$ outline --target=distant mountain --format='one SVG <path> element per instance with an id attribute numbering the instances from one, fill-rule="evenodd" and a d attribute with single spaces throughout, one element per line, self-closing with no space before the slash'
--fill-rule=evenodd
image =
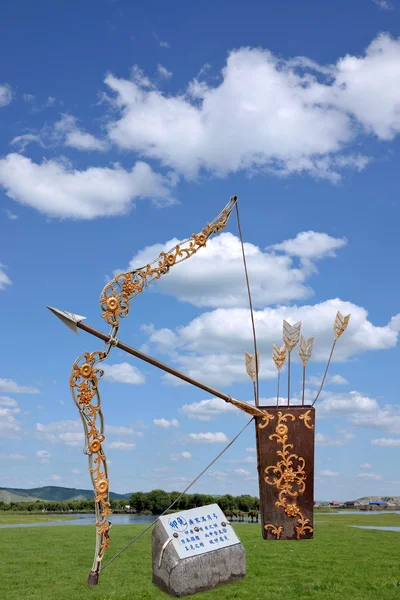
<path id="1" fill-rule="evenodd" d="M 51 486 L 47 486 L 45 487 L 28 489 L 8 488 L 0 488 L 0 501 L 7 502 L 30 502 L 39 500 L 50 501 L 66 501 L 77 500 L 86 498 L 91 499 L 93 498 L 93 490 L 88 490 Z M 115 499 L 128 499 L 131 495 L 131 493 L 121 494 L 110 492 L 110 498 Z"/>
<path id="2" fill-rule="evenodd" d="M 369 497 L 365 497 L 359 498 L 354 501 L 364 504 L 368 504 L 371 502 L 376 502 L 383 501 L 392 502 L 398 504 L 400 504 L 400 496 L 367 496 Z"/>

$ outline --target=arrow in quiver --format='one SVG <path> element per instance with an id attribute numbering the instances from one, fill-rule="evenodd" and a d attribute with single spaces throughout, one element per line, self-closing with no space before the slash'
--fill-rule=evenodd
<path id="1" fill-rule="evenodd" d="M 301 336 L 300 340 L 299 355 L 304 368 L 305 367 L 306 367 L 309 360 L 311 358 L 314 340 L 314 337 L 310 337 L 307 341 L 303 336 Z"/>
<path id="2" fill-rule="evenodd" d="M 254 383 L 256 382 L 257 376 L 257 371 L 259 371 L 260 363 L 259 354 L 257 350 L 257 360 L 256 362 L 255 355 L 252 355 L 247 352 L 245 352 L 245 363 L 246 371 L 249 376 Z"/>
<path id="3" fill-rule="evenodd" d="M 338 311 L 335 319 L 334 326 L 334 339 L 337 340 L 344 332 L 347 328 L 350 318 L 351 315 L 344 316 Z"/>
<path id="4" fill-rule="evenodd" d="M 283 340 L 287 348 L 289 353 L 293 350 L 299 341 L 300 337 L 301 321 L 292 326 L 285 319 L 283 322 Z"/>
<path id="5" fill-rule="evenodd" d="M 274 342 L 273 344 L 273 348 L 272 357 L 275 364 L 279 372 L 280 370 L 284 364 L 286 359 L 286 345 L 284 344 L 279 348 Z"/>

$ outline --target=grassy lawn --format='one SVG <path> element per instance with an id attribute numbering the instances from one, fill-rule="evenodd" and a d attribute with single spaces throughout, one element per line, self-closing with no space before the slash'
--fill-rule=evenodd
<path id="1" fill-rule="evenodd" d="M 247 577 L 240 582 L 202 593 L 199 597 L 205 600 L 283 600 L 307 599 L 330 600 L 398 600 L 400 596 L 400 533 L 353 529 L 348 524 L 377 525 L 400 525 L 400 515 L 373 515 L 316 515 L 315 540 L 296 542 L 262 541 L 259 525 L 236 525 L 236 530 L 246 549 L 247 559 Z M 85 600 L 90 599 L 109 600 L 146 600 L 169 597 L 151 584 L 151 530 L 101 573 L 99 586 L 92 588 L 87 587 L 86 582 L 94 548 L 94 528 L 89 526 L 59 526 L 0 530 L 0 586 L 2 597 L 8 600 Z M 112 533 L 112 547 L 109 551 L 108 559 L 136 534 L 143 529 L 143 525 L 113 526 Z"/>
<path id="2" fill-rule="evenodd" d="M 67 520 L 71 519 L 74 517 L 68 516 L 52 514 L 35 514 L 16 512 L 6 512 L 0 511 L 0 525 L 15 524 L 19 524 L 34 523 L 54 521 Z"/>

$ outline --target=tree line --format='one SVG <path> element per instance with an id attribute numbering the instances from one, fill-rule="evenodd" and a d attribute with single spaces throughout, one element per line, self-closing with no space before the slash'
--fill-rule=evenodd
<path id="1" fill-rule="evenodd" d="M 135 492 L 127 499 L 110 499 L 111 510 L 116 513 L 136 513 L 160 515 L 180 496 L 180 491 L 169 492 L 159 489 L 148 492 Z M 247 512 L 259 509 L 259 499 L 249 495 L 233 496 L 228 494 L 221 496 L 215 496 L 204 494 L 184 494 L 174 506 L 172 510 L 185 510 L 199 507 L 210 504 L 217 503 L 223 511 L 238 511 Z M 44 501 L 8 502 L 0 501 L 0 511 L 47 512 L 93 512 L 95 507 L 92 498 L 66 501 Z"/>

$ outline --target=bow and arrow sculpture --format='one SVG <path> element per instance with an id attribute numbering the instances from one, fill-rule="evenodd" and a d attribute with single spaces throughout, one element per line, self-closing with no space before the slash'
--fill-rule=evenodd
<path id="1" fill-rule="evenodd" d="M 50 307 L 51 311 L 76 333 L 81 329 L 104 341 L 104 350 L 85 353 L 74 361 L 70 377 L 70 389 L 82 421 L 85 437 L 85 452 L 88 456 L 90 475 L 94 491 L 96 519 L 96 543 L 94 561 L 88 579 L 88 585 L 97 585 L 104 555 L 110 543 L 111 511 L 109 496 L 109 481 L 104 444 L 105 440 L 99 381 L 103 375 L 100 365 L 116 347 L 218 397 L 251 415 L 251 419 L 243 429 L 211 463 L 215 462 L 239 436 L 254 418 L 256 425 L 256 433 L 260 490 L 260 505 L 264 539 L 299 539 L 312 536 L 314 424 L 314 407 L 304 405 L 304 386 L 306 365 L 311 355 L 313 339 L 305 340 L 302 336 L 300 346 L 300 357 L 303 364 L 303 387 L 302 406 L 290 407 L 290 355 L 300 338 L 300 322 L 293 326 L 284 321 L 284 345 L 280 348 L 273 346 L 273 359 L 278 369 L 278 387 L 277 406 L 259 406 L 259 357 L 256 340 L 253 311 L 237 202 L 237 197 L 233 196 L 216 218 L 198 233 L 166 252 L 162 252 L 154 262 L 143 267 L 116 275 L 104 288 L 100 297 L 102 317 L 111 328 L 107 335 L 82 322 L 84 317 Z M 120 320 L 128 316 L 131 302 L 152 282 L 167 274 L 177 264 L 189 258 L 205 247 L 209 238 L 224 229 L 234 207 L 236 211 L 249 300 L 255 354 L 245 353 L 246 369 L 254 384 L 254 405 L 236 399 L 192 378 L 128 345 L 119 340 Z M 286 359 L 286 349 L 288 353 L 288 410 L 279 406 L 279 393 L 280 371 Z M 318 396 L 322 388 L 337 339 L 346 328 L 349 318 L 338 313 L 335 323 L 335 339 Z M 289 435 L 295 440 L 304 441 L 308 464 L 304 457 L 294 453 L 294 443 L 288 443 Z M 186 492 L 211 465 L 208 465 L 182 494 Z M 305 493 L 306 509 L 301 506 L 301 498 Z M 270 443 L 276 439 L 277 449 Z M 293 516 L 298 524 L 292 527 Z M 311 434 L 304 438 L 304 431 Z"/>

